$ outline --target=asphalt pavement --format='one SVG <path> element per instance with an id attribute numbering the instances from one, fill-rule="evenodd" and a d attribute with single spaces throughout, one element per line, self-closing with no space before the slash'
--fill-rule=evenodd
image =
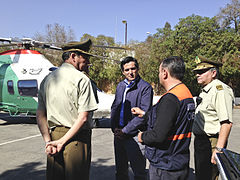
<path id="1" fill-rule="evenodd" d="M 15 117 L 13 118 L 4 113 L 0 113 L 0 180 L 40 180 L 45 179 L 46 159 L 44 152 L 44 144 L 36 123 L 35 118 Z M 109 119 L 103 119 L 98 121 L 97 125 L 98 127 L 93 129 L 92 144 L 92 159 L 90 180 L 114 180 L 114 172 L 115 168 L 114 163 L 113 136 L 109 126 Z M 234 124 L 229 138 L 228 149 L 240 153 L 240 143 L 239 139 L 240 131 L 240 109 L 234 109 L 233 118 Z M 190 151 L 191 149 L 191 154 L 189 180 L 194 180 L 193 147 L 191 142 Z M 133 179 L 131 171 L 129 171 L 132 180 Z"/>

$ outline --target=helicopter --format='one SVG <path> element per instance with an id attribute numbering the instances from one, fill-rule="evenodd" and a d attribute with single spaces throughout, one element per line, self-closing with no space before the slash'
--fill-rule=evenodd
<path id="1" fill-rule="evenodd" d="M 0 38 L 0 42 L 8 42 L 0 44 L 0 47 L 17 46 L 24 47 L 21 49 L 14 49 L 5 51 L 0 53 L 0 110 L 7 112 L 12 116 L 20 115 L 31 116 L 36 115 L 37 103 L 38 88 L 43 78 L 53 70 L 57 68 L 39 52 L 35 50 L 29 49 L 32 47 L 46 48 L 58 50 L 62 49 L 42 42 L 33 40 L 30 38 L 15 39 L 9 38 Z"/>
<path id="2" fill-rule="evenodd" d="M 10 47 L 17 46 L 22 48 L 13 49 L 0 52 L 0 111 L 6 112 L 12 117 L 29 117 L 33 120 L 35 120 L 38 103 L 38 91 L 41 83 L 45 76 L 57 69 L 47 58 L 38 51 L 30 49 L 33 47 L 46 49 L 61 50 L 61 48 L 51 45 L 51 43 L 47 43 L 39 41 L 34 40 L 30 38 L 15 39 L 9 38 L 0 38 L 0 47 Z M 98 109 L 94 112 L 92 126 L 95 127 L 110 127 L 110 123 L 109 120 L 110 116 L 111 106 L 114 100 L 115 94 L 108 94 L 101 90 L 97 86 L 98 104 Z M 127 51 L 130 56 L 134 56 L 134 52 L 131 48 L 110 46 L 97 45 L 93 45 L 92 48 L 103 48 L 118 49 L 122 50 Z M 111 61 L 119 64 L 122 61 L 109 57 L 94 55 L 95 57 Z M 153 99 L 154 104 L 158 101 L 159 97 L 155 95 Z"/>
<path id="3" fill-rule="evenodd" d="M 38 101 L 37 97 L 39 88 L 41 83 L 45 76 L 52 72 L 53 70 L 57 69 L 49 60 L 38 51 L 30 49 L 34 47 L 38 48 L 58 50 L 62 50 L 61 48 L 54 46 L 49 43 L 42 42 L 34 40 L 30 38 L 24 38 L 20 39 L 16 38 L 0 38 L 0 47 L 11 47 L 15 46 L 22 47 L 19 49 L 14 49 L 5 51 L 0 53 L 0 111 L 7 112 L 11 116 L 31 117 L 36 118 L 36 113 Z M 111 105 L 114 99 L 114 95 L 110 95 L 97 88 L 97 92 L 99 101 L 98 110 L 94 114 L 94 119 L 108 118 L 110 114 Z M 117 47 L 97 45 L 93 45 L 93 48 L 106 48 L 126 50 L 126 48 L 121 47 Z M 107 57 L 94 55 L 99 58 L 110 59 Z M 118 63 L 121 61 L 110 58 L 114 62 Z"/>

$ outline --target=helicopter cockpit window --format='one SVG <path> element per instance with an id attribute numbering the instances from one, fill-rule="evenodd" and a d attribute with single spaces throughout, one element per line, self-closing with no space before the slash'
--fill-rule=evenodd
<path id="1" fill-rule="evenodd" d="M 14 94 L 14 91 L 13 82 L 14 81 L 11 80 L 7 81 L 7 86 L 9 94 Z"/>
<path id="2" fill-rule="evenodd" d="M 37 80 L 19 80 L 18 83 L 18 90 L 20 95 L 23 96 L 28 96 L 37 97 L 38 89 L 38 87 Z"/>

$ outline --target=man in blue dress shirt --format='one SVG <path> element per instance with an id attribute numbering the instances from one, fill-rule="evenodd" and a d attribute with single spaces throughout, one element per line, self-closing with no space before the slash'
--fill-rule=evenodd
<path id="1" fill-rule="evenodd" d="M 132 57 L 127 57 L 121 61 L 121 68 L 122 72 L 126 79 L 120 82 L 117 87 L 114 101 L 111 108 L 111 127 L 114 134 L 114 147 L 115 153 L 116 175 L 117 180 L 129 180 L 128 171 L 128 163 L 129 161 L 134 174 L 134 180 L 142 180 L 147 178 L 145 169 L 146 165 L 146 160 L 144 156 L 144 146 L 137 142 L 137 134 L 139 130 L 145 130 L 147 122 L 141 117 L 136 116 L 131 113 L 131 107 L 139 107 L 146 112 L 152 107 L 153 91 L 151 85 L 145 81 L 141 79 L 138 73 L 139 69 L 138 63 L 136 59 Z"/>

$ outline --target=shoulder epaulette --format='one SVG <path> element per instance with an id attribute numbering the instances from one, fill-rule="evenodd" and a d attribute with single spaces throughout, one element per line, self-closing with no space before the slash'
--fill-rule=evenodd
<path id="1" fill-rule="evenodd" d="M 217 90 L 223 90 L 223 86 L 222 85 L 218 85 L 216 86 Z"/>

